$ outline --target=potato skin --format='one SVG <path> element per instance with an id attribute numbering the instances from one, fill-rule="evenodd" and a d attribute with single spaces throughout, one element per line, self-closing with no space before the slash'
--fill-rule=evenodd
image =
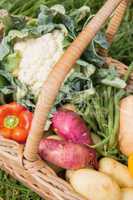
<path id="1" fill-rule="evenodd" d="M 63 108 L 59 109 L 55 112 L 54 111 L 53 116 L 51 120 L 51 127 L 56 134 L 60 136 L 66 140 L 67 141 L 68 141 L 79 144 L 90 145 L 93 143 L 92 140 L 90 133 L 90 131 L 82 117 L 77 113 L 67 109 L 61 109 Z"/>
<path id="2" fill-rule="evenodd" d="M 66 180 L 69 181 L 70 181 L 70 180 L 72 176 L 75 171 L 73 170 L 66 170 Z"/>
<path id="3" fill-rule="evenodd" d="M 96 171 L 92 169 L 86 168 L 87 169 L 82 169 L 68 173 L 69 179 L 70 177 L 70 182 L 74 189 L 83 196 L 87 199 L 98 200 L 114 200 L 114 196 L 115 198 L 115 200 L 121 200 L 121 194 L 120 189 L 118 185 L 112 178 L 108 176 L 103 173 Z"/>
<path id="4" fill-rule="evenodd" d="M 129 156 L 132 152 L 133 154 L 133 95 L 131 95 L 121 100 L 120 109 L 120 120 L 119 137 L 119 146 L 121 151 L 124 155 Z"/>
<path id="5" fill-rule="evenodd" d="M 100 171 L 110 176 L 118 183 L 120 187 L 133 187 L 133 178 L 129 172 L 128 167 L 125 165 L 111 158 L 105 157 L 106 158 L 102 158 L 99 162 L 99 171 Z"/>
<path id="6" fill-rule="evenodd" d="M 122 196 L 121 194 L 121 200 L 133 200 L 133 188 L 122 188 L 121 191 Z"/>
<path id="7" fill-rule="evenodd" d="M 97 160 L 96 158 L 95 151 L 92 149 L 83 145 L 71 143 L 66 141 L 49 138 L 45 138 L 47 139 L 42 139 L 39 145 L 39 152 L 38 152 L 41 158 L 59 167 L 66 169 L 78 169 L 90 166 L 96 168 L 97 170 L 98 164 Z"/>
<path id="8" fill-rule="evenodd" d="M 57 173 L 61 170 L 63 169 L 49 162 L 47 162 L 50 167 Z M 50 139 L 59 140 L 59 141 L 63 139 L 62 138 L 56 135 L 51 135 L 46 138 Z"/>

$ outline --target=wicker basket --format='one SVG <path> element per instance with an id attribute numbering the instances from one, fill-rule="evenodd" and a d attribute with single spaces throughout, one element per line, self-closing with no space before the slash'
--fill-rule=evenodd
<path id="1" fill-rule="evenodd" d="M 76 61 L 96 34 L 100 29 L 110 15 L 115 11 L 112 18 L 110 22 L 106 33 L 107 37 L 107 40 L 111 43 L 118 29 L 128 4 L 128 0 L 108 0 L 105 4 L 79 35 L 77 38 L 66 51 L 62 57 L 55 66 L 49 75 L 47 80 L 44 85 L 41 92 L 37 103 L 31 128 L 27 141 L 25 146 L 19 144 L 13 141 L 6 139 L 0 139 L 0 168 L 4 170 L 12 176 L 17 179 L 37 193 L 45 199 L 50 200 L 85 200 L 83 197 L 76 193 L 68 183 L 62 179 L 58 177 L 54 171 L 43 161 L 39 157 L 37 153 L 38 146 L 41 139 L 43 135 L 43 127 L 46 122 L 48 113 L 52 106 L 60 88 L 61 84 L 69 72 Z M 102 53 L 105 57 L 106 62 L 109 66 L 113 62 L 117 68 L 120 74 L 124 74 L 128 67 L 113 58 L 107 57 L 107 52 L 102 49 Z M 129 82 L 128 88 L 133 90 L 133 73 Z"/>

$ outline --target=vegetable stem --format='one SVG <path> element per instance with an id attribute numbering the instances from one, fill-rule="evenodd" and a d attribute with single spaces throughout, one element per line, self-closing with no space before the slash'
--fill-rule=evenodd
<path id="1" fill-rule="evenodd" d="M 133 61 L 129 66 L 127 72 L 125 73 L 124 80 L 127 82 L 130 76 L 133 71 Z"/>
<path id="2" fill-rule="evenodd" d="M 114 98 L 116 99 L 114 99 L 115 103 L 115 113 L 114 122 L 114 126 L 113 131 L 110 138 L 109 145 L 110 148 L 115 147 L 117 144 L 117 135 L 119 128 L 119 122 L 120 116 L 119 105 L 121 98 L 125 95 L 125 91 L 121 89 L 116 95 Z"/>

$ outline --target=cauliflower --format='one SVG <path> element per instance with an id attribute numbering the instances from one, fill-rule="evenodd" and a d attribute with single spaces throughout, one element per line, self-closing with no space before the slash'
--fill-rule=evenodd
<path id="1" fill-rule="evenodd" d="M 14 46 L 14 51 L 19 51 L 22 57 L 19 66 L 18 74 L 17 75 L 19 80 L 30 88 L 33 94 L 37 97 L 42 86 L 52 68 L 59 59 L 63 53 L 63 47 L 62 42 L 63 44 L 64 35 L 61 31 L 57 30 L 56 30 L 51 33 L 48 33 L 38 38 L 27 39 L 22 41 L 18 41 Z"/>

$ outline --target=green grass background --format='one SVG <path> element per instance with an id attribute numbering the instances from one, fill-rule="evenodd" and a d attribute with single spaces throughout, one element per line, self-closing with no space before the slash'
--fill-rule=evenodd
<path id="1" fill-rule="evenodd" d="M 46 5 L 50 5 L 54 3 L 64 3 L 68 9 L 72 9 L 79 6 L 83 5 L 84 3 L 89 5 L 95 14 L 99 8 L 103 3 L 103 0 L 87 0 L 89 1 L 84 0 L 30 0 L 29 1 L 25 0 L 0 0 L 0 8 L 8 8 L 9 11 L 16 14 L 22 13 L 33 16 L 40 3 L 45 3 Z M 131 4 L 126 13 L 125 18 L 117 35 L 114 40 L 109 53 L 115 58 L 120 60 L 126 64 L 129 65 L 133 59 L 133 8 L 133 4 L 131 7 Z M 2 171 L 0 171 L 0 200 L 41 200 L 41 198 L 36 194 L 27 188 L 17 181 L 13 179 L 8 175 L 7 175 Z M 30 3 L 32 1 L 32 8 Z"/>

